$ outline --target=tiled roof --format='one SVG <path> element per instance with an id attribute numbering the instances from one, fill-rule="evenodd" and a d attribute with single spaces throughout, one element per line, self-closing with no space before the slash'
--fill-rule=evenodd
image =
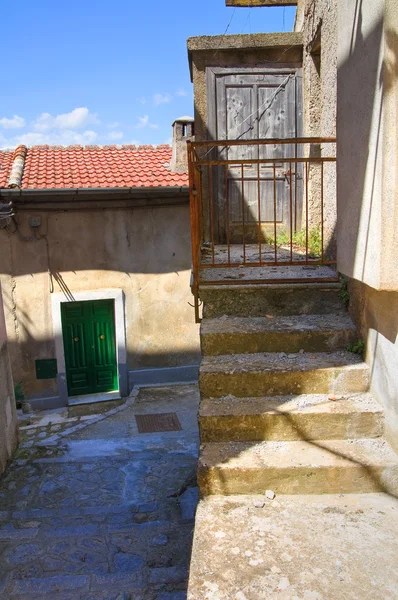
<path id="1" fill-rule="evenodd" d="M 169 167 L 172 153 L 171 147 L 167 145 L 151 146 L 142 146 L 126 145 L 124 146 L 71 146 L 67 147 L 49 146 L 33 146 L 27 150 L 21 183 L 21 189 L 112 188 L 188 186 L 188 174 L 171 172 Z M 0 151 L 0 188 L 7 188 L 15 151 Z"/>
<path id="2" fill-rule="evenodd" d="M 13 161 L 14 153 L 13 151 L 0 151 L 0 188 L 4 188 L 7 187 Z"/>

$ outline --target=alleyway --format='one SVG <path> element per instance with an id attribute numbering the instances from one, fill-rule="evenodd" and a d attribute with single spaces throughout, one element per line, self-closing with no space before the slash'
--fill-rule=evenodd
<path id="1" fill-rule="evenodd" d="M 197 460 L 198 438 L 196 417 L 199 398 L 197 386 L 184 386 L 144 389 L 125 403 L 101 415 L 90 415 L 81 406 L 72 418 L 63 411 L 49 411 L 40 422 L 37 416 L 21 430 L 22 437 L 18 457 L 0 483 L 0 599 L 11 600 L 37 598 L 63 600 L 181 600 L 186 598 L 187 576 L 191 549 L 196 501 L 195 473 Z M 135 414 L 176 413 L 182 429 L 165 433 L 138 433 Z"/>

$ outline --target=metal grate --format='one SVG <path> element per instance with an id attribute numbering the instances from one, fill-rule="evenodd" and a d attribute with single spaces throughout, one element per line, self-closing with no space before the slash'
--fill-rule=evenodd
<path id="1" fill-rule="evenodd" d="M 157 414 L 135 415 L 139 433 L 149 433 L 173 431 L 177 431 L 182 430 L 182 428 L 176 413 L 161 413 Z"/>

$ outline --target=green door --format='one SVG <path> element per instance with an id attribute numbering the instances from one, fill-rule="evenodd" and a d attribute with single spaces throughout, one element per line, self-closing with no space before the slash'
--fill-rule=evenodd
<path id="1" fill-rule="evenodd" d="M 68 392 L 69 396 L 85 395 L 118 390 L 114 314 L 114 300 L 97 300 L 93 301 L 71 302 L 61 303 L 61 314 Z"/>

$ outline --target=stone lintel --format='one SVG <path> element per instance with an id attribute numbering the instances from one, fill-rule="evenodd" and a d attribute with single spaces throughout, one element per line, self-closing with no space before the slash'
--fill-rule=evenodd
<path id="1" fill-rule="evenodd" d="M 251 49 L 263 49 L 271 47 L 281 47 L 302 46 L 303 42 L 303 38 L 301 32 L 293 32 L 281 33 L 240 34 L 211 36 L 197 36 L 188 38 L 187 45 L 189 53 L 197 51 L 228 50 Z"/>

